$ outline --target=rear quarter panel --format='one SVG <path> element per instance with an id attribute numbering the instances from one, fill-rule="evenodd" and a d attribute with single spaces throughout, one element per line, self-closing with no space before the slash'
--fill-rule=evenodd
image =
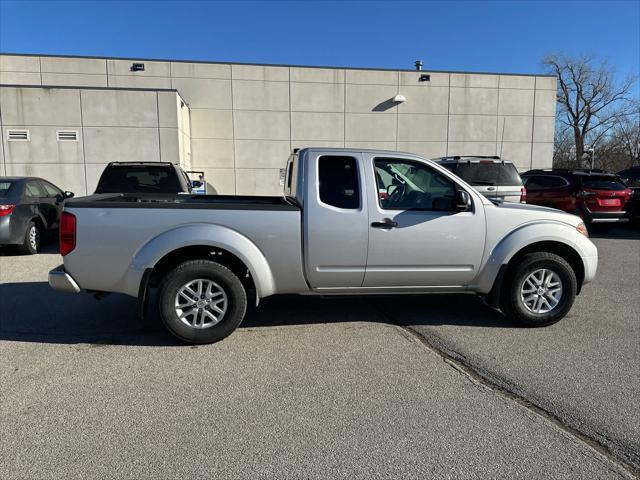
<path id="1" fill-rule="evenodd" d="M 306 286 L 302 270 L 300 211 L 292 211 L 192 209 L 118 208 L 70 208 L 66 209 L 77 217 L 76 249 L 64 257 L 65 267 L 83 289 L 126 293 L 137 297 L 139 281 L 145 268 L 152 267 L 163 254 L 185 246 L 196 245 L 225 246 L 219 245 L 216 236 L 216 228 L 230 230 L 229 238 L 235 235 L 247 239 L 264 257 L 268 263 L 273 279 L 273 293 L 293 293 L 305 290 Z M 160 242 L 154 240 L 174 229 L 178 233 Z"/>

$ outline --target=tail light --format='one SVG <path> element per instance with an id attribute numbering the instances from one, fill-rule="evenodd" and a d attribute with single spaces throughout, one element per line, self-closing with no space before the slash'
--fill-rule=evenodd
<path id="1" fill-rule="evenodd" d="M 522 185 L 521 190 L 520 203 L 526 203 L 527 197 L 527 192 L 525 187 L 523 186 Z"/>
<path id="2" fill-rule="evenodd" d="M 6 216 L 10 215 L 13 210 L 14 210 L 16 205 L 10 204 L 0 204 L 0 217 Z"/>
<path id="3" fill-rule="evenodd" d="M 63 257 L 72 251 L 73 251 L 76 245 L 76 218 L 73 214 L 63 211 L 61 215 L 59 233 L 60 252 Z"/>

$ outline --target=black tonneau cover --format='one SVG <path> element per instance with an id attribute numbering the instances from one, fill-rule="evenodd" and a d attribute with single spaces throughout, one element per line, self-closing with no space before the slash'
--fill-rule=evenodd
<path id="1" fill-rule="evenodd" d="M 233 210 L 300 210 L 294 199 L 284 197 L 217 195 L 162 194 L 120 193 L 122 194 L 96 194 L 67 200 L 64 205 L 68 208 L 140 208 L 163 209 L 210 209 Z"/>

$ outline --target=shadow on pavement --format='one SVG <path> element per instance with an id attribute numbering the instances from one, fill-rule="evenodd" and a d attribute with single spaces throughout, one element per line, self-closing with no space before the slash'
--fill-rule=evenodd
<path id="1" fill-rule="evenodd" d="M 137 314 L 137 300 L 124 295 L 112 294 L 98 301 L 88 294 L 67 294 L 54 291 L 44 281 L 0 284 L 0 340 L 69 344 L 84 343 L 104 345 L 177 346 L 184 344 L 167 333 L 162 326 L 155 309 L 151 308 L 146 318 L 142 321 Z M 372 322 L 420 325 L 459 325 L 473 327 L 514 327 L 501 314 L 484 305 L 480 299 L 471 295 L 457 295 L 354 297 L 323 298 L 308 296 L 289 295 L 266 298 L 259 307 L 250 309 L 240 329 L 249 329 L 266 327 L 354 322 Z"/>
<path id="2" fill-rule="evenodd" d="M 39 254 L 59 254 L 59 244 L 57 239 L 47 239 L 44 244 L 42 244 L 38 253 Z M 9 257 L 12 256 L 21 256 L 25 255 L 18 252 L 17 246 L 13 245 L 7 245 L 5 246 L 0 246 L 0 257 L 3 256 Z"/>

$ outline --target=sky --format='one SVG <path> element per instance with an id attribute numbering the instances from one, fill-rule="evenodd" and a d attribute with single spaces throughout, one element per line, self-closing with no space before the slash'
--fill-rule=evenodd
<path id="1" fill-rule="evenodd" d="M 413 1 L 325 2 L 303 1 L 218 2 L 214 1 L 26 1 L 0 0 L 0 52 L 220 61 L 258 63 L 412 69 L 414 60 L 421 59 L 428 70 L 522 73 L 542 73 L 541 58 L 549 52 L 563 52 L 569 55 L 592 54 L 609 62 L 621 76 L 640 74 L 640 0 L 616 1 Z"/>

